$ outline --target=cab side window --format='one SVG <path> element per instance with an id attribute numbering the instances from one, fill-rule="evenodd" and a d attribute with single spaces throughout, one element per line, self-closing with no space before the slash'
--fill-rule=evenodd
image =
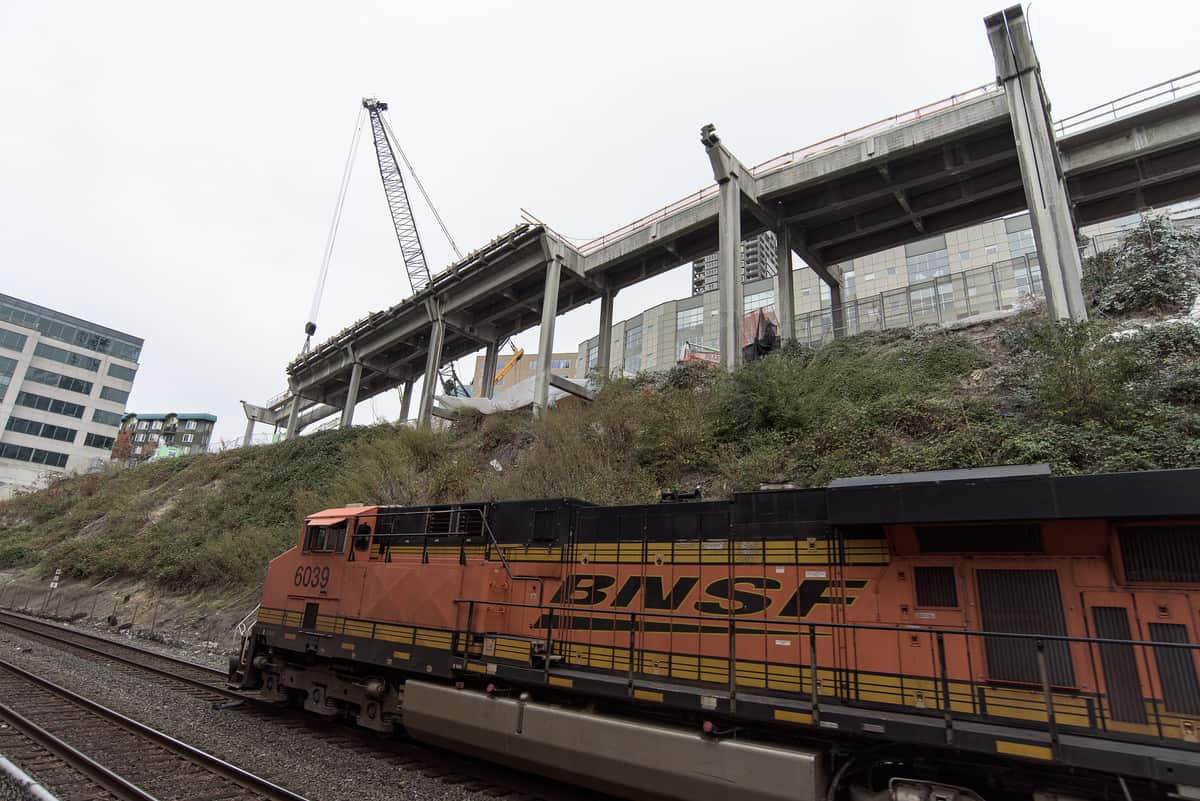
<path id="1" fill-rule="evenodd" d="M 346 533 L 346 523 L 342 522 L 331 526 L 317 525 L 309 525 L 306 532 L 304 551 L 318 553 L 341 553 L 344 548 Z"/>

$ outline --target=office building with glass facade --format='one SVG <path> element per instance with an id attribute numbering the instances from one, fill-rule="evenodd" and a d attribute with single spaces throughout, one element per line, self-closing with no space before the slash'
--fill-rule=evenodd
<path id="1" fill-rule="evenodd" d="M 136 373 L 143 343 L 142 339 L 23 300 L 0 294 L 0 499 L 22 489 L 40 486 L 56 475 L 88 471 L 107 463 L 121 422 Z"/>
<path id="2" fill-rule="evenodd" d="M 931 237 L 831 266 L 831 271 L 841 276 L 842 305 L 833 310 L 829 288 L 806 266 L 794 271 L 796 339 L 805 344 L 818 344 L 835 336 L 893 327 L 946 324 L 1014 310 L 1044 296 L 1038 254 L 1028 213 L 1023 213 Z M 665 370 L 678 362 L 687 343 L 709 349 L 719 348 L 719 303 L 716 285 L 702 282 L 702 291 L 687 298 L 665 302 L 612 326 L 611 366 L 614 374 L 630 375 L 642 370 Z M 1084 228 L 1085 255 L 1117 245 L 1124 232 L 1141 221 L 1138 214 Z M 776 279 L 759 277 L 744 284 L 744 311 L 775 306 Z M 1200 226 L 1200 202 L 1188 201 L 1163 210 L 1178 224 Z M 594 338 L 579 344 L 579 361 L 587 373 L 597 365 L 598 340 Z M 701 260 L 693 263 L 693 289 L 698 271 Z"/>

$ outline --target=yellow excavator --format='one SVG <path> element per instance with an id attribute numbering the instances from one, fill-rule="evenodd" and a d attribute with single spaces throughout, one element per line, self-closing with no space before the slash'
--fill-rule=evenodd
<path id="1" fill-rule="evenodd" d="M 525 351 L 521 348 L 515 348 L 513 355 L 509 359 L 496 373 L 494 379 L 493 386 L 498 385 L 507 374 L 511 371 L 524 355 Z"/>

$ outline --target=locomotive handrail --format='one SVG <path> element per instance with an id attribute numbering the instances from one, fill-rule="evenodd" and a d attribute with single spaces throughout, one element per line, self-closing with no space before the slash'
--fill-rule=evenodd
<path id="1" fill-rule="evenodd" d="M 480 523 L 480 533 L 486 535 L 488 542 L 500 561 L 507 577 L 511 581 L 519 580 L 536 582 L 538 586 L 538 598 L 540 602 L 544 597 L 544 588 L 545 576 L 516 574 L 512 570 L 504 551 L 487 519 L 485 512 L 488 505 L 484 504 L 482 508 L 469 506 L 446 510 L 416 510 L 376 513 L 376 519 L 392 517 L 423 515 L 440 512 L 455 512 L 459 514 L 477 515 Z M 410 538 L 420 538 L 425 540 L 441 537 L 458 537 L 463 538 L 480 535 L 465 531 L 456 531 L 434 532 L 425 531 L 382 534 L 373 531 L 372 537 L 378 540 L 383 537 Z"/>
<path id="2" fill-rule="evenodd" d="M 813 625 L 818 627 L 854 630 L 866 630 L 909 633 L 950 634 L 965 636 L 996 637 L 1037 641 L 1056 641 L 1103 645 L 1119 645 L 1180 648 L 1200 651 L 1200 643 L 1180 643 L 1164 641 L 1131 640 L 1067 635 L 1040 634 L 904 625 L 862 624 L 813 621 L 789 618 L 740 617 L 725 615 L 701 615 L 667 612 L 594 609 L 578 605 L 571 606 L 464 598 L 456 598 L 453 603 L 480 603 L 489 605 L 536 609 L 540 611 L 565 611 L 578 612 L 585 611 L 591 614 L 605 614 L 620 618 L 635 615 L 643 617 L 663 617 L 672 619 L 735 622 L 787 625 L 792 627 Z"/>
<path id="3" fill-rule="evenodd" d="M 1149 654 L 1160 660 L 1161 649 L 1183 649 L 1194 654 L 1200 647 L 1196 643 L 957 629 L 924 626 L 843 623 L 760 617 L 739 620 L 731 615 L 700 615 L 687 613 L 598 609 L 585 606 L 458 598 L 455 604 L 468 604 L 468 636 L 488 633 L 473 629 L 475 605 L 522 608 L 545 614 L 544 681 L 549 683 L 553 657 L 552 644 L 556 627 L 565 635 L 574 632 L 591 635 L 593 629 L 558 625 L 557 612 L 603 615 L 629 621 L 628 646 L 618 646 L 614 635 L 612 647 L 628 651 L 627 690 L 631 698 L 637 697 L 638 665 L 644 666 L 645 645 L 638 647 L 637 634 L 645 635 L 647 618 L 729 624 L 729 652 L 715 657 L 724 660 L 729 686 L 727 698 L 730 713 L 735 713 L 740 682 L 737 634 L 766 634 L 772 624 L 796 631 L 795 676 L 786 690 L 807 703 L 813 726 L 821 726 L 823 696 L 835 698 L 834 703 L 872 705 L 874 701 L 858 697 L 858 677 L 852 681 L 841 673 L 858 670 L 836 662 L 824 664 L 818 659 L 817 639 L 819 630 L 880 631 L 899 635 L 928 634 L 933 707 L 911 700 L 878 703 L 920 708 L 919 715 L 944 717 L 945 744 L 953 747 L 957 734 L 954 722 L 964 716 L 995 720 L 1046 732 L 1052 756 L 1060 756 L 1059 726 L 1065 725 L 1106 732 L 1109 736 L 1122 731 L 1109 725 L 1127 720 L 1118 716 L 1113 705 L 1120 686 L 1108 683 L 1119 680 L 1097 671 L 1097 648 L 1121 646 L 1139 649 L 1150 689 L 1137 682 L 1138 704 L 1143 704 L 1143 722 L 1165 738 L 1164 726 L 1173 726 L 1181 711 L 1151 679 Z M 1026 675 L 976 675 L 970 648 L 957 655 L 966 658 L 965 671 L 961 662 L 953 678 L 947 666 L 947 638 L 957 635 L 987 641 L 1002 639 L 1028 642 L 1032 646 Z M 985 687 L 1017 688 L 1040 693 L 1045 719 L 997 715 L 977 694 Z M 1079 643 L 1087 646 L 1087 656 L 1068 653 L 1070 674 L 1063 676 L 1061 662 L 1052 663 L 1054 643 Z M 464 665 L 474 661 L 469 648 L 463 649 Z M 1076 670 L 1082 670 L 1083 682 L 1076 681 Z M 821 673 L 833 672 L 832 684 Z M 1079 715 L 1087 716 L 1087 724 L 1078 723 Z M 801 658 L 806 640 L 808 654 Z"/>

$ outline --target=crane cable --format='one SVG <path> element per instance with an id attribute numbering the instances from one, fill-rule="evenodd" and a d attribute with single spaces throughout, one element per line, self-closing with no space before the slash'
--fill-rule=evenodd
<path id="1" fill-rule="evenodd" d="M 408 172 L 412 177 L 447 240 L 458 259 L 462 259 L 462 254 L 437 210 L 418 176 L 413 168 L 392 129 L 388 118 L 381 113 L 380 118 L 393 147 L 400 156 Z"/>
<path id="2" fill-rule="evenodd" d="M 306 337 L 302 353 L 308 352 L 316 326 L 315 322 L 322 298 L 330 266 L 336 238 L 340 223 L 349 184 L 365 118 L 365 109 L 360 107 L 356 120 L 354 132 L 349 152 L 345 163 L 330 229 L 328 235 L 314 295 L 305 329 Z"/>

